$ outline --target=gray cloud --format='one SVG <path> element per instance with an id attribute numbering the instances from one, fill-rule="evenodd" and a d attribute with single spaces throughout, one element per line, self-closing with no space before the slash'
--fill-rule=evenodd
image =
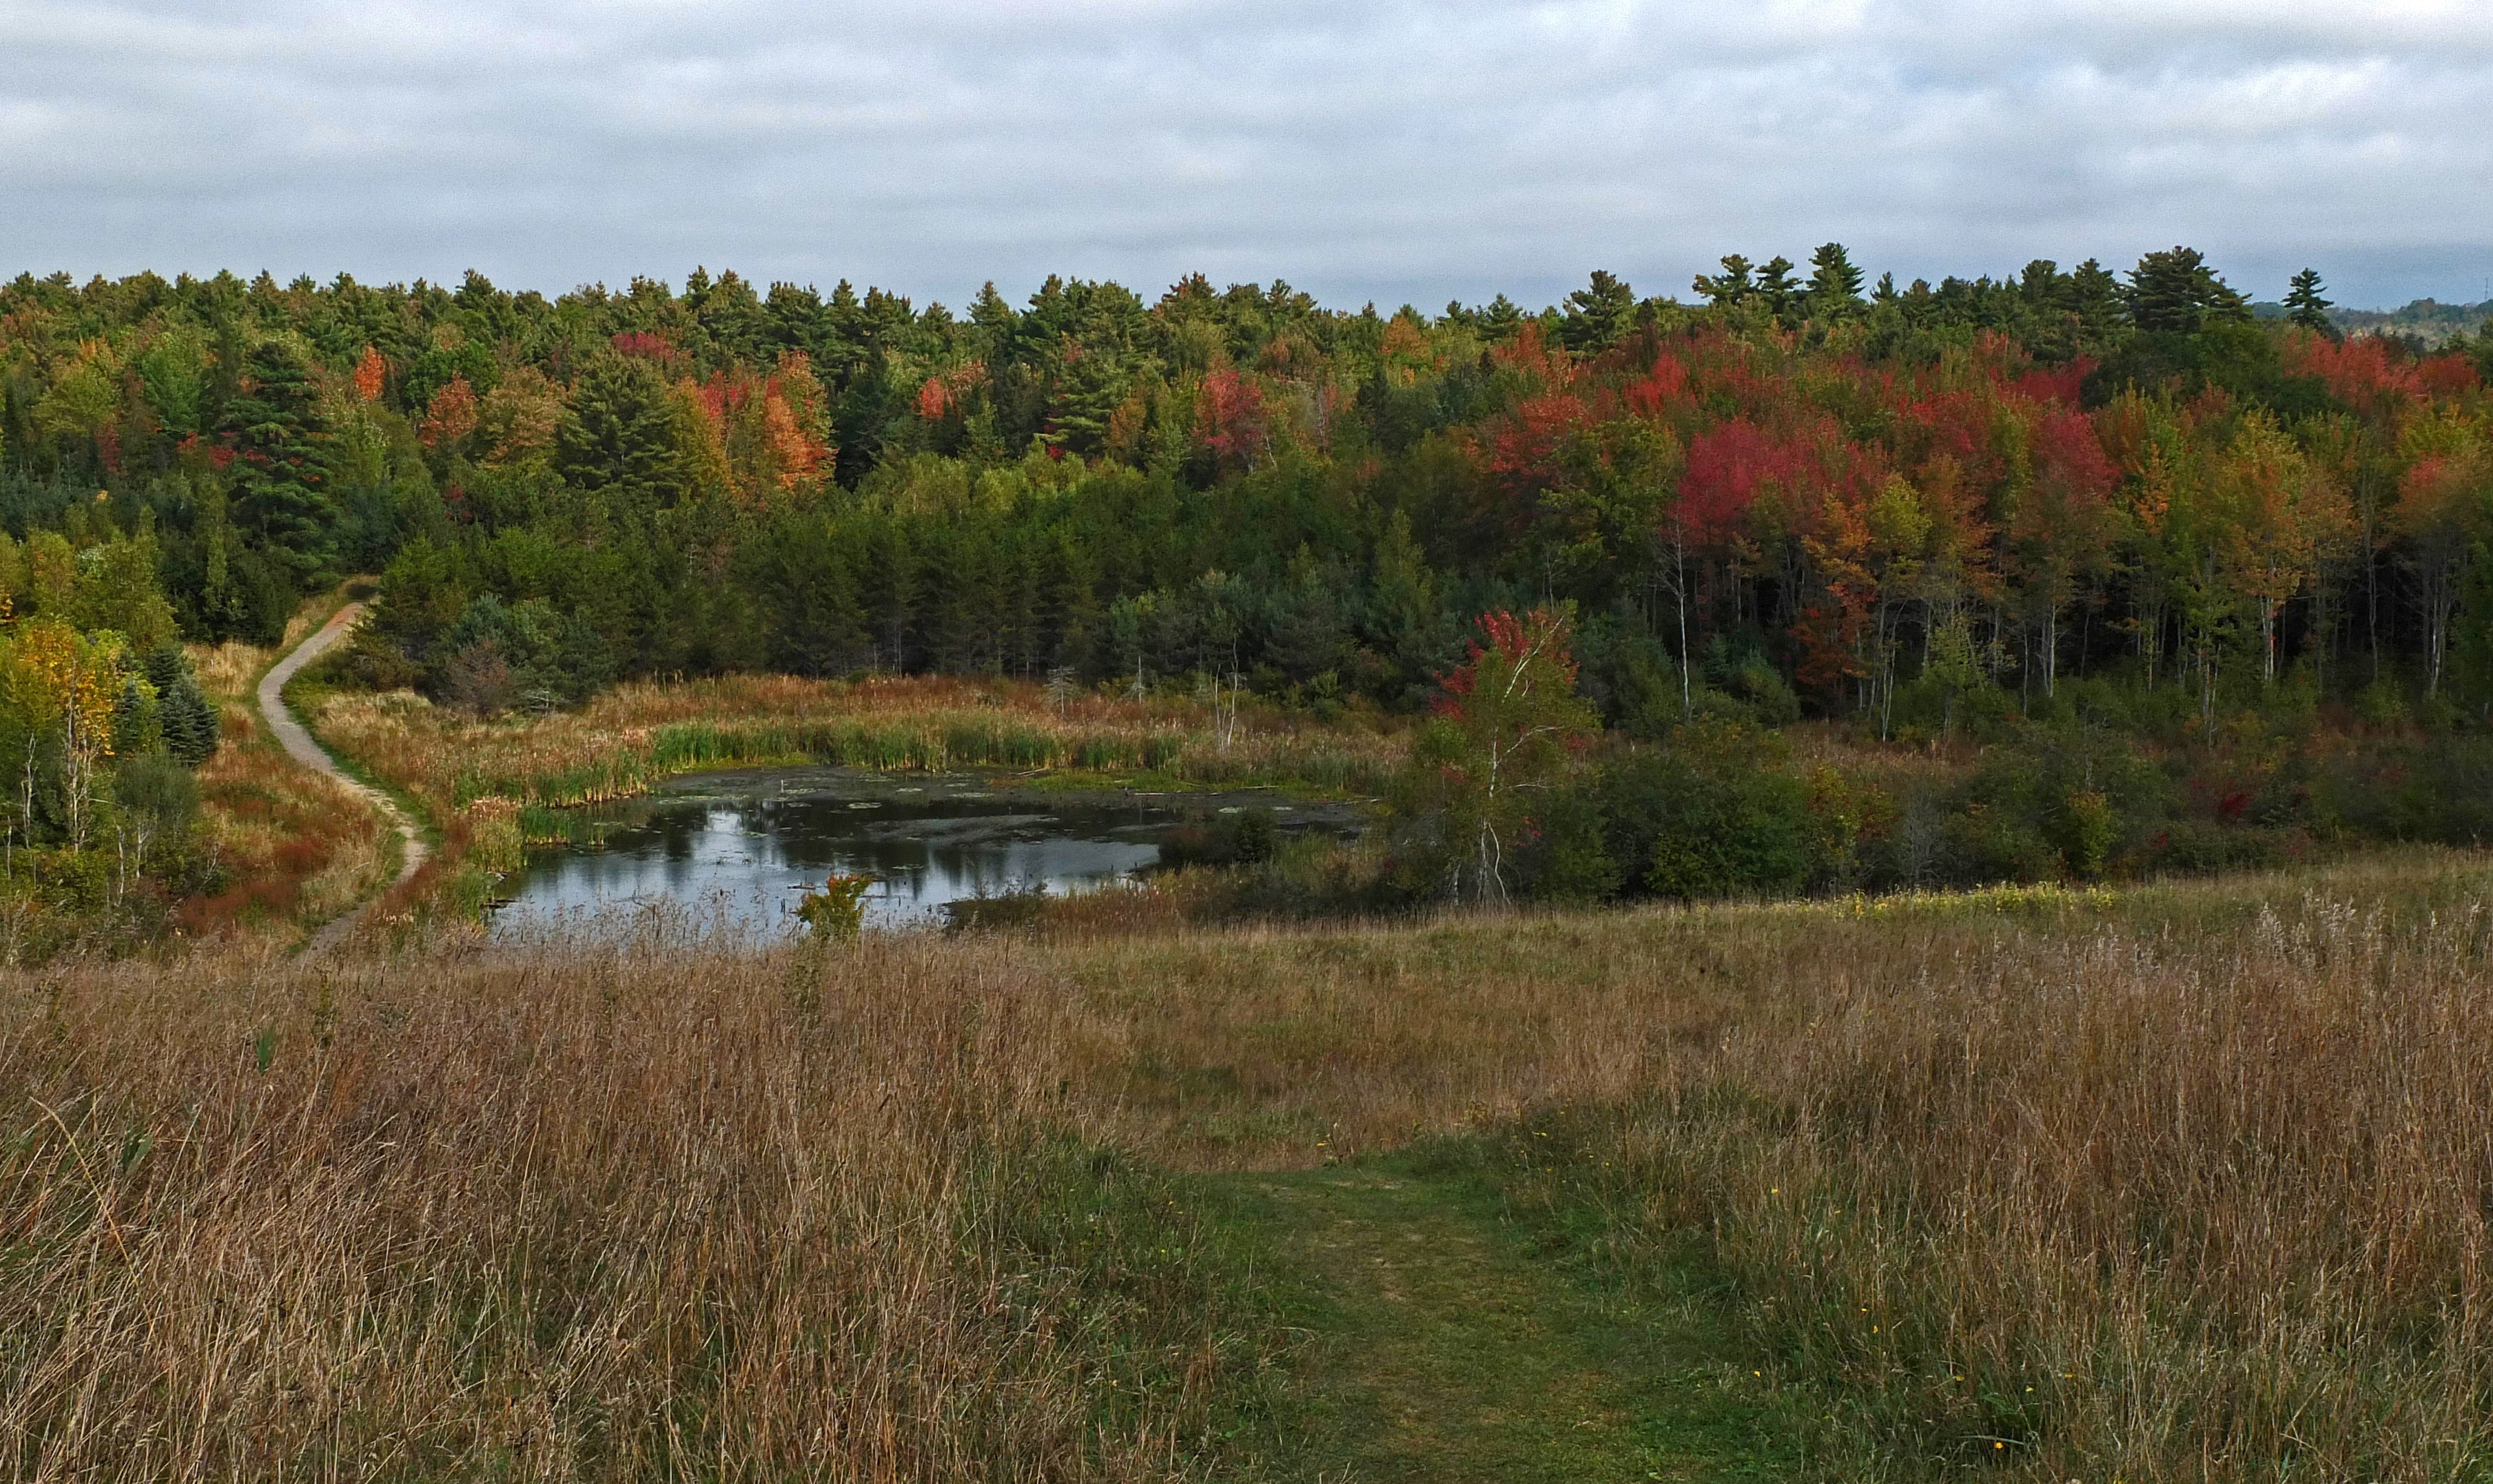
<path id="1" fill-rule="evenodd" d="M 1050 271 L 1117 277 L 1147 292 L 1195 268 L 1221 280 L 1285 277 L 1337 302 L 1553 297 L 1598 265 L 1668 292 L 1726 251 L 1798 255 L 1830 237 L 1901 276 L 2012 270 L 2033 255 L 2124 261 L 2176 241 L 2206 247 L 2242 286 L 2272 296 L 2295 267 L 2317 264 L 2351 303 L 2478 296 L 2493 262 L 2493 18 L 2477 0 L 1813 0 L 1357 5 L 1217 0 L 943 0 L 912 6 L 660 0 L 405 0 L 369 4 L 0 1 L 0 271 L 252 270 L 449 279 L 472 264 L 504 283 L 547 287 L 730 265 L 757 279 L 871 282 L 956 303 L 988 276 L 1017 293 Z"/>

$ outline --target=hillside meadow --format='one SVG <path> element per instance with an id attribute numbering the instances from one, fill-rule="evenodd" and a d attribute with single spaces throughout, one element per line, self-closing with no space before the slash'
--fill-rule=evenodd
<path id="1" fill-rule="evenodd" d="M 1807 1476 L 2462 1479 L 2488 1464 L 2484 1201 L 2493 1184 L 2493 1068 L 2482 1047 L 2493 871 L 2470 854 L 2416 852 L 2301 874 L 2137 888 L 1447 918 L 1385 926 L 1075 935 L 871 935 L 854 946 L 719 947 L 675 932 L 304 962 L 243 943 L 166 962 L 71 963 L 0 976 L 1 1468 L 12 1477 L 1178 1479 L 1298 1474 L 1309 1337 L 1278 1299 L 1292 1256 L 1264 1247 L 1221 1194 L 1238 1178 L 1421 1150 L 1495 1182 L 1511 1219 L 1572 1222 L 1619 1304 L 1705 1319 L 1736 1357 L 1708 1384 L 1796 1427 Z"/>

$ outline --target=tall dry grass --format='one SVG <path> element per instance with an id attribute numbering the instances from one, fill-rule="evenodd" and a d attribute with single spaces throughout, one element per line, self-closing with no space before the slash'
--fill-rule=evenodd
<path id="1" fill-rule="evenodd" d="M 2121 896 L 2039 890 L 1884 902 L 1448 922 L 1423 929 L 1181 937 L 1055 960 L 1082 986 L 1105 1091 L 1099 1124 L 1184 1162 L 1218 1167 L 1304 1161 L 1456 1130 L 1506 1140 L 1519 1184 L 1609 1209 L 1636 1266 L 1658 1277 L 1691 1259 L 1732 1283 L 1760 1373 L 1825 1396 L 1837 1434 L 1896 1478 L 1969 1469 L 2041 1479 L 2472 1478 L 2493 1468 L 2493 1279 L 2484 1228 L 2493 1201 L 2493 870 L 2474 856 L 2384 859 L 2307 877 L 2186 884 Z"/>
<path id="2" fill-rule="evenodd" d="M 1305 1165 L 1445 1135 L 1487 1142 L 1517 1197 L 1605 1210 L 1625 1270 L 1712 1274 L 1767 1386 L 1822 1399 L 1836 1474 L 2059 1479 L 2471 1478 L 2493 1465 L 2483 1214 L 2493 1197 L 2493 873 L 2478 856 L 2414 854 L 2292 876 L 2083 894 L 2044 889 L 1880 902 L 1468 918 L 1390 927 L 875 939 L 849 953 L 554 939 L 526 952 L 429 951 L 316 968 L 242 955 L 0 976 L 0 1212 L 13 1235 L 0 1310 L 0 1454 L 15 1474 L 438 1473 L 1163 1477 L 1210 1465 L 1216 1410 L 1255 1376 L 1272 1341 L 1223 1286 L 1216 1251 L 1149 1180 L 1074 1151 L 1121 1147 L 1156 1164 L 1211 1171 Z"/>
<path id="3" fill-rule="evenodd" d="M 1043 1127 L 1062 1070 L 1029 1049 L 1065 1045 L 1064 1011 L 1001 956 L 901 941 L 824 960 L 635 948 L 305 965 L 241 951 L 165 966 L 125 963 L 0 981 L 0 1472 L 18 1478 L 1168 1479 L 1216 1454 L 1215 1408 L 1259 1361 L 1186 1225 L 1156 1183 Z"/>

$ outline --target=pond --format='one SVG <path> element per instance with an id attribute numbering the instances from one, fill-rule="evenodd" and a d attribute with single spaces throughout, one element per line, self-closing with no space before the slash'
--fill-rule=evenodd
<path id="1" fill-rule="evenodd" d="M 682 907 L 733 930 L 772 934 L 791 931 L 799 892 L 835 871 L 877 877 L 864 905 L 867 925 L 892 928 L 943 923 L 946 904 L 1043 887 L 1051 896 L 1097 889 L 1157 863 L 1160 843 L 1174 828 L 1208 816 L 1269 807 L 1279 829 L 1355 833 L 1358 816 L 1348 805 L 1308 803 L 1259 790 L 1220 794 L 1039 791 L 971 774 L 886 774 L 834 768 L 736 770 L 678 778 L 650 795 L 577 812 L 580 845 L 530 849 L 511 896 L 494 914 L 495 935 L 510 939 L 556 928 L 626 920 L 656 905 Z"/>

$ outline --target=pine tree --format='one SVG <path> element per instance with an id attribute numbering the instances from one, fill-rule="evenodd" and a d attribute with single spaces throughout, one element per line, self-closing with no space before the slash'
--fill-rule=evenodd
<path id="1" fill-rule="evenodd" d="M 2325 285 L 2317 270 L 2306 267 L 2293 277 L 2283 302 L 2291 312 L 2291 322 L 2305 329 L 2335 338 L 2336 330 L 2327 312 L 2334 304 L 2323 296 Z"/>
<path id="2" fill-rule="evenodd" d="M 2138 329 L 2149 332 L 2198 334 L 2210 319 L 2246 319 L 2248 307 L 2242 295 L 2226 284 L 2197 250 L 2178 246 L 2170 250 L 2145 254 L 2132 272 L 2126 297 L 2131 318 Z"/>
<path id="3" fill-rule="evenodd" d="M 220 431 L 235 455 L 235 523 L 262 552 L 279 562 L 300 582 L 310 582 L 328 565 L 338 514 L 326 494 L 317 450 L 324 437 L 307 370 L 298 352 L 285 340 L 268 340 L 246 352 L 243 383 L 224 407 Z"/>
<path id="4" fill-rule="evenodd" d="M 2068 304 L 2080 322 L 2082 341 L 2089 347 L 2100 345 L 2118 333 L 2124 310 L 2118 277 L 2090 257 L 2070 273 L 2067 282 Z"/>
<path id="5" fill-rule="evenodd" d="M 1791 275 L 1795 265 L 1788 259 L 1779 254 L 1757 269 L 1757 295 L 1779 320 L 1789 317 L 1796 307 L 1801 286 Z"/>
<path id="6" fill-rule="evenodd" d="M 1864 279 L 1862 271 L 1851 262 L 1842 243 L 1828 242 L 1815 251 L 1811 258 L 1813 273 L 1808 283 L 1807 294 L 1813 314 L 1821 317 L 1833 317 L 1847 314 L 1858 309 Z"/>
<path id="7" fill-rule="evenodd" d="M 670 507 L 683 497 L 685 478 L 672 391 L 655 366 L 640 358 L 605 354 L 594 361 L 574 388 L 571 405 L 556 433 L 555 470 L 574 489 L 604 493 L 617 515 Z"/>
<path id="8" fill-rule="evenodd" d="M 1756 291 L 1751 262 L 1743 255 L 1734 253 L 1721 257 L 1722 274 L 1714 276 L 1699 275 L 1692 282 L 1695 291 L 1705 296 L 1716 309 L 1733 307 L 1747 301 Z"/>
<path id="9" fill-rule="evenodd" d="M 1626 337 L 1634 325 L 1636 299 L 1632 286 L 1605 270 L 1594 270 L 1587 287 L 1570 292 L 1564 304 L 1565 315 L 1559 334 L 1561 342 L 1576 351 L 1595 352 L 1608 348 Z"/>

